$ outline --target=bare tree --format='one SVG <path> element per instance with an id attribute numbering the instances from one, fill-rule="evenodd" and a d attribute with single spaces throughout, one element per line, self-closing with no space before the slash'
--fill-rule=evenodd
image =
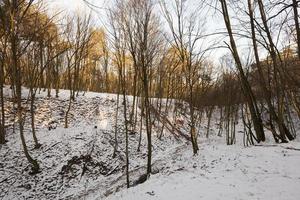
<path id="1" fill-rule="evenodd" d="M 65 128 L 69 127 L 68 126 L 68 116 L 71 109 L 72 101 L 74 101 L 76 92 L 79 91 L 80 79 L 80 73 L 85 62 L 84 61 L 88 53 L 89 43 L 91 36 L 90 23 L 91 19 L 91 15 L 88 15 L 83 18 L 81 18 L 78 16 L 74 18 L 69 18 L 67 22 L 66 29 L 66 34 L 68 50 L 66 53 L 67 61 L 67 67 L 68 87 L 70 91 L 70 96 L 69 103 L 67 109 L 65 113 Z M 75 29 L 73 23 L 73 19 L 75 19 Z"/>
<path id="2" fill-rule="evenodd" d="M 197 133 L 195 126 L 195 93 L 196 85 L 201 79 L 200 73 L 205 57 L 206 49 L 203 49 L 201 42 L 203 42 L 204 36 L 205 26 L 205 20 L 201 18 L 200 13 L 202 9 L 201 5 L 192 11 L 190 15 L 186 16 L 187 12 L 188 12 L 186 7 L 188 3 L 187 1 L 179 0 L 173 0 L 170 7 L 174 4 L 174 10 L 170 10 L 166 2 L 161 0 L 160 3 L 163 13 L 164 17 L 166 20 L 172 36 L 172 40 L 169 40 L 170 45 L 175 49 L 176 54 L 180 61 L 180 65 L 182 66 L 182 70 L 184 77 L 183 84 L 184 82 L 184 89 L 187 91 L 185 96 L 188 100 L 189 105 L 190 123 L 190 133 L 192 144 L 194 154 L 197 154 L 198 150 Z M 175 19 L 172 17 L 175 16 Z"/>
<path id="3" fill-rule="evenodd" d="M 248 0 L 248 9 L 250 21 L 251 28 L 252 42 L 254 53 L 256 64 L 257 69 L 259 77 L 260 85 L 262 89 L 264 97 L 265 101 L 266 100 L 269 111 L 271 118 L 270 122 L 271 124 L 273 119 L 277 124 L 279 128 L 280 126 L 279 131 L 282 132 L 285 128 L 286 130 L 285 125 L 283 121 L 279 118 L 276 112 L 271 100 L 272 96 L 271 91 L 267 88 L 267 84 L 266 80 L 264 76 L 263 70 L 259 56 L 257 41 L 257 39 L 255 29 L 255 24 L 254 13 L 253 2 L 250 0 Z M 274 136 L 275 137 L 279 137 L 276 132 L 273 125 L 271 125 L 271 130 Z M 285 138 L 280 137 L 282 141 L 286 141 Z M 286 134 L 283 133 L 279 134 L 281 135 L 281 136 Z"/>
<path id="4" fill-rule="evenodd" d="M 5 15 L 3 11 L 1 5 L 0 7 L 0 21 L 2 24 L 2 26 L 0 26 L 0 97 L 1 109 L 0 120 L 1 118 L 0 125 L 0 144 L 4 144 L 5 142 L 5 113 L 4 109 L 5 105 L 4 98 L 4 93 L 3 89 L 5 80 L 5 65 L 7 56 L 6 54 L 7 48 L 8 36 L 5 29 L 7 28 L 7 24 L 5 19 Z"/>
<path id="5" fill-rule="evenodd" d="M 256 134 L 257 136 L 258 142 L 263 141 L 265 141 L 265 136 L 261 118 L 260 113 L 258 109 L 256 99 L 254 95 L 250 85 L 244 72 L 242 64 L 233 34 L 232 28 L 231 26 L 231 22 L 227 6 L 227 2 L 224 0 L 220 0 L 220 3 L 222 8 L 222 12 L 227 31 L 230 39 L 230 46 L 228 45 L 234 58 L 238 72 L 239 72 L 239 78 L 241 82 L 242 90 L 248 104 L 250 110 L 251 116 Z"/>
<path id="6" fill-rule="evenodd" d="M 113 59 L 117 67 L 118 73 L 118 90 L 122 92 L 123 100 L 123 111 L 125 135 L 125 140 L 126 170 L 126 183 L 128 189 L 130 187 L 129 174 L 129 166 L 128 135 L 128 129 L 127 108 L 127 104 L 126 93 L 127 95 L 126 86 L 126 77 L 125 79 L 126 71 L 126 36 L 124 32 L 122 27 L 123 25 L 122 16 L 121 12 L 123 11 L 123 4 L 118 4 L 118 6 L 115 10 L 111 10 L 108 14 L 110 21 L 111 31 L 111 35 L 112 39 L 111 40 L 112 46 L 114 50 L 114 57 Z M 116 121 L 115 138 L 115 142 L 114 153 L 116 152 L 117 146 L 117 119 Z M 119 107 L 119 93 L 117 99 L 117 111 L 118 111 Z M 118 112 L 117 112 L 115 117 L 117 118 Z"/>
<path id="7" fill-rule="evenodd" d="M 283 116 L 284 96 L 284 86 L 287 78 L 288 81 L 288 79 L 287 74 L 283 71 L 280 55 L 279 56 L 279 60 L 278 62 L 278 57 L 276 49 L 277 49 L 273 40 L 271 34 L 268 24 L 263 2 L 260 0 L 258 0 L 259 9 L 261 17 L 263 23 L 264 31 L 266 32 L 268 41 L 268 46 L 269 46 L 268 50 L 270 53 L 274 70 L 274 76 L 276 87 L 276 94 L 278 102 L 277 101 L 278 109 L 278 117 L 277 122 L 279 127 L 280 135 L 282 141 L 286 141 L 286 136 L 289 140 L 293 140 L 294 138 L 293 136 L 283 122 L 284 122 Z M 279 77 L 276 76 L 278 73 Z"/>
<path id="8" fill-rule="evenodd" d="M 20 62 L 19 57 L 23 54 L 25 49 L 21 46 L 20 31 L 21 25 L 25 15 L 28 10 L 32 4 L 34 0 L 28 1 L 30 2 L 16 0 L 12 0 L 12 2 L 4 2 L 8 3 L 9 11 L 9 20 L 10 18 L 9 25 L 9 37 L 12 65 L 13 78 L 12 78 L 14 85 L 16 89 L 16 94 L 17 114 L 18 118 L 20 135 L 24 152 L 27 159 L 32 165 L 32 173 L 36 173 L 39 172 L 39 165 L 37 161 L 30 156 L 28 150 L 24 135 L 24 121 L 23 117 L 22 94 L 22 74 Z M 28 46 L 26 44 L 25 48 Z"/>
<path id="9" fill-rule="evenodd" d="M 293 1 L 292 7 L 293 7 L 294 16 L 295 26 L 297 41 L 297 47 L 298 53 L 297 51 L 298 55 L 297 53 L 299 60 L 300 58 L 300 33 L 299 18 L 298 10 L 299 6 L 299 1 L 295 0 L 291 0 Z"/>

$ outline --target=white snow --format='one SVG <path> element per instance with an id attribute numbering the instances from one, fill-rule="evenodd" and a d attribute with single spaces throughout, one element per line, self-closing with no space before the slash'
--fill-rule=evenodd
<path id="1" fill-rule="evenodd" d="M 174 160 L 166 166 L 169 169 L 151 177 L 149 181 L 135 187 L 120 192 L 108 197 L 106 200 L 115 200 L 119 199 L 126 200 L 136 200 L 141 199 L 146 200 L 150 199 L 173 200 L 195 200 L 199 199 L 212 200 L 248 199 L 297 200 L 300 196 L 300 172 L 299 168 L 300 164 L 300 143 L 291 143 L 286 145 L 266 146 L 255 146 L 246 148 L 238 146 L 228 146 L 220 144 L 219 141 L 210 141 L 201 144 L 200 152 L 198 156 L 192 156 L 190 152 L 186 150 L 182 151 L 174 157 Z M 289 149 L 291 146 L 299 149 Z"/>
<path id="2" fill-rule="evenodd" d="M 175 138 L 173 133 L 165 129 L 161 140 L 157 139 L 162 125 L 156 121 L 153 130 L 153 169 L 154 173 L 145 183 L 126 189 L 125 168 L 125 144 L 124 135 L 122 101 L 120 103 L 118 130 L 118 138 L 119 144 L 117 157 L 112 158 L 114 139 L 116 104 L 116 95 L 87 92 L 84 96 L 81 92 L 72 105 L 70 113 L 70 128 L 64 129 L 64 114 L 68 105 L 69 91 L 61 90 L 58 98 L 52 97 L 46 97 L 46 92 L 42 91 L 37 95 L 36 104 L 36 114 L 37 136 L 42 145 L 41 149 L 33 149 L 33 143 L 30 129 L 29 114 L 26 118 L 25 134 L 31 155 L 38 160 L 41 166 L 41 173 L 33 176 L 29 174 L 29 165 L 24 156 L 19 136 L 17 122 L 15 134 L 12 130 L 13 120 L 12 115 L 14 111 L 11 101 L 7 99 L 6 110 L 8 127 L 7 144 L 0 146 L 0 199 L 76 199 L 139 200 L 143 199 L 180 200 L 216 199 L 227 200 L 237 199 L 288 200 L 298 200 L 300 196 L 300 142 L 299 137 L 300 123 L 295 120 L 298 137 L 295 141 L 287 144 L 275 144 L 270 133 L 267 132 L 267 142 L 258 146 L 243 147 L 242 139 L 243 135 L 241 123 L 237 124 L 237 144 L 230 146 L 225 145 L 225 137 L 217 137 L 217 120 L 219 116 L 215 113 L 211 123 L 210 138 L 205 139 L 207 119 L 203 119 L 201 124 L 197 127 L 199 134 L 198 140 L 200 149 L 198 155 L 193 156 L 191 144 L 183 137 Z M 129 135 L 130 170 L 131 184 L 146 172 L 147 154 L 145 128 L 143 126 L 141 151 L 137 152 L 139 132 Z M 167 113 L 163 113 L 172 124 L 178 119 L 184 122 L 176 127 L 188 136 L 188 116 L 181 112 L 176 116 L 172 113 L 175 108 L 174 102 Z M 92 160 L 87 166 L 88 170 L 83 174 L 83 163 L 81 159 L 67 171 L 62 170 L 70 161 L 91 153 Z M 28 91 L 24 87 L 23 92 L 24 99 L 27 99 Z M 6 97 L 10 96 L 10 90 L 6 86 L 5 91 Z M 132 97 L 128 96 L 128 101 L 132 103 Z M 137 125 L 140 119 L 140 109 Z"/>

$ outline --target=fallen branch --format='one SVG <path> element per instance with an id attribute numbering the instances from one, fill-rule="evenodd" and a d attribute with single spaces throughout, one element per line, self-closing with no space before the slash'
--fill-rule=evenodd
<path id="1" fill-rule="evenodd" d="M 298 151 L 300 151 L 300 149 L 292 147 L 283 147 L 286 149 Z"/>
<path id="2" fill-rule="evenodd" d="M 48 151 L 57 145 L 58 144 L 63 142 L 58 142 L 54 144 L 44 151 L 47 152 Z"/>
<path id="3" fill-rule="evenodd" d="M 167 118 L 168 117 L 165 117 L 158 113 L 158 111 L 152 106 L 151 105 L 151 109 L 154 113 L 160 122 L 164 123 L 170 126 L 171 127 L 166 126 L 166 127 L 170 132 L 174 134 L 174 135 L 177 140 L 179 135 L 183 137 L 187 140 L 190 141 L 190 137 L 189 136 L 185 134 L 173 125 Z"/>

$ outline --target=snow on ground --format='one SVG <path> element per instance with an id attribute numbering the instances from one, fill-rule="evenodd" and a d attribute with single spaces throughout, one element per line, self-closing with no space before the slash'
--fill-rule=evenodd
<path id="1" fill-rule="evenodd" d="M 198 156 L 192 156 L 190 151 L 182 151 L 173 158 L 172 162 L 167 164 L 164 169 L 158 174 L 151 176 L 150 180 L 138 186 L 120 192 L 108 197 L 106 200 L 115 200 L 119 199 L 126 200 L 133 200 L 138 199 L 149 200 L 153 199 L 168 200 L 183 200 L 210 199 L 214 200 L 235 199 L 248 199 L 297 200 L 300 196 L 300 172 L 299 168 L 300 164 L 300 143 L 291 143 L 286 145 L 264 146 L 256 146 L 245 148 L 238 146 L 228 146 L 220 144 L 220 141 L 213 141 L 211 140 L 200 144 L 201 147 Z"/>
<path id="2" fill-rule="evenodd" d="M 5 111 L 8 117 L 7 138 L 8 142 L 0 147 L 0 199 L 105 199 L 109 200 L 120 199 L 128 200 L 153 199 L 171 200 L 184 199 L 285 199 L 297 200 L 300 196 L 300 145 L 299 136 L 295 142 L 284 144 L 274 144 L 271 135 L 267 135 L 268 142 L 259 146 L 243 147 L 242 140 L 243 134 L 241 124 L 237 125 L 237 144 L 230 146 L 225 145 L 225 137 L 216 137 L 218 115 L 213 116 L 210 139 L 205 139 L 207 118 L 203 120 L 199 128 L 199 155 L 193 157 L 191 145 L 185 138 L 176 136 L 165 128 L 162 139 L 158 139 L 161 124 L 156 121 L 153 132 L 153 174 L 148 181 L 127 190 L 125 183 L 125 147 L 122 102 L 120 102 L 119 122 L 117 129 L 119 145 L 117 155 L 114 159 L 113 156 L 116 105 L 116 94 L 85 93 L 84 97 L 81 92 L 72 105 L 70 116 L 70 128 L 64 129 L 64 114 L 68 106 L 69 91 L 61 90 L 59 98 L 47 97 L 44 91 L 37 95 L 36 106 L 36 114 L 37 136 L 42 145 L 41 149 L 33 149 L 33 145 L 28 114 L 26 118 L 25 135 L 31 155 L 38 160 L 41 166 L 41 173 L 34 175 L 29 174 L 30 170 L 29 165 L 24 156 L 20 140 L 16 121 L 13 117 L 14 109 L 10 99 L 8 97 Z M 142 136 L 141 151 L 137 152 L 139 137 L 139 131 L 129 133 L 130 171 L 131 185 L 146 171 L 146 163 L 147 157 L 145 127 L 143 127 Z M 182 133 L 188 135 L 188 119 L 183 110 L 178 108 L 178 119 L 183 119 L 183 123 L 176 127 Z M 168 113 L 162 113 L 173 124 L 175 117 L 172 113 L 175 108 L 174 103 Z M 29 91 L 24 89 L 24 104 Z M 5 88 L 6 96 L 10 97 L 10 90 Z M 14 134 L 13 129 L 14 122 L 16 130 Z M 139 125 L 140 109 L 137 123 Z M 300 130 L 299 122 L 296 129 Z M 133 97 L 128 97 L 130 103 Z"/>
<path id="3" fill-rule="evenodd" d="M 110 94 L 86 93 L 83 97 L 81 92 L 71 106 L 69 128 L 64 129 L 64 115 L 68 105 L 68 91 L 60 91 L 60 98 L 46 97 L 46 92 L 41 91 L 36 100 L 36 113 L 37 137 L 42 145 L 41 149 L 35 149 L 31 134 L 29 113 L 26 114 L 25 135 L 30 153 L 40 163 L 41 173 L 34 175 L 30 175 L 30 166 L 25 158 L 18 132 L 18 123 L 13 117 L 15 109 L 9 97 L 10 91 L 6 87 L 6 107 L 5 111 L 7 118 L 7 143 L 0 146 L 0 199 L 87 199 L 97 197 L 104 197 L 125 186 L 125 178 L 124 174 L 125 164 L 125 148 L 122 101 L 119 105 L 120 109 L 118 119 L 118 150 L 117 155 L 114 159 L 113 156 L 116 104 L 116 95 Z M 139 133 L 129 133 L 130 169 L 135 178 L 132 182 L 136 181 L 145 171 L 147 154 L 145 128 L 143 127 L 141 150 L 137 152 Z M 165 134 L 162 140 L 158 139 L 154 132 L 153 137 L 153 155 L 159 155 L 163 152 L 184 144 L 185 140 L 176 140 L 172 134 Z M 28 90 L 24 89 L 24 98 L 23 102 L 25 105 Z M 15 123 L 15 132 L 12 131 Z"/>

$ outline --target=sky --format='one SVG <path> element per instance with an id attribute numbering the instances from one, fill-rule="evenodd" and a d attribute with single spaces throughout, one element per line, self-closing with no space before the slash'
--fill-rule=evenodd
<path id="1" fill-rule="evenodd" d="M 67 12 L 83 12 L 89 13 L 91 10 L 89 6 L 82 0 L 46 0 L 49 6 L 49 10 L 55 10 L 53 11 L 63 10 Z M 208 12 L 211 14 L 203 13 L 200 14 L 206 15 L 205 17 L 207 21 L 206 26 L 206 31 L 208 34 L 217 32 L 225 30 L 224 23 L 222 18 L 220 14 L 216 12 Z M 92 12 L 93 17 L 94 15 L 94 20 L 97 25 L 102 26 L 106 19 L 106 13 L 105 9 L 100 9 L 110 7 L 113 0 L 87 0 L 91 3 L 101 8 L 97 9 L 96 8 L 97 12 L 93 11 Z M 228 49 L 221 48 L 219 49 L 215 49 L 209 52 L 209 56 L 212 61 L 216 64 L 220 63 L 220 58 L 224 55 L 229 53 Z M 224 41 L 227 41 L 227 38 L 223 36 L 218 36 L 218 46 L 222 46 L 225 44 Z M 194 8 L 198 1 L 199 0 L 189 0 L 190 4 L 189 4 L 192 9 Z M 205 41 L 208 44 L 210 40 L 215 40 L 215 38 L 212 38 Z M 240 40 L 239 43 L 243 43 Z"/>
<path id="2" fill-rule="evenodd" d="M 87 9 L 87 7 L 83 1 L 84 0 L 47 0 L 48 4 L 52 7 L 51 8 L 57 9 L 61 9 L 73 11 L 80 9 L 80 10 L 85 9 Z"/>

